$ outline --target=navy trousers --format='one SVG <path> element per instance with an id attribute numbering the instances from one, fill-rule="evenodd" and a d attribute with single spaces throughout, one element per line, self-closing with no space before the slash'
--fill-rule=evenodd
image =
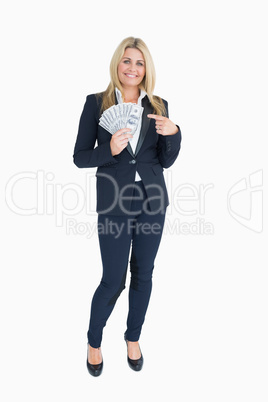
<path id="1" fill-rule="evenodd" d="M 87 332 L 88 342 L 92 347 L 97 348 L 101 345 L 103 330 L 119 296 L 124 288 L 130 255 L 130 268 L 131 276 L 129 292 L 129 310 L 127 320 L 126 338 L 130 341 L 138 341 L 144 321 L 152 289 L 152 277 L 155 258 L 160 244 L 165 218 L 165 210 L 155 214 L 151 214 L 143 208 L 146 194 L 142 181 L 135 183 L 130 215 L 117 216 L 98 214 L 98 233 L 103 269 L 101 281 L 94 294 L 91 304 L 91 309 L 88 333 Z"/>

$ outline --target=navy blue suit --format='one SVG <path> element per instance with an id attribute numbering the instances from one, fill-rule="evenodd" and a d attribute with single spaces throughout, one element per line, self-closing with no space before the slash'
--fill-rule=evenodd
<path id="1" fill-rule="evenodd" d="M 127 322 L 126 338 L 130 341 L 138 341 L 151 294 L 154 262 L 161 239 L 164 224 L 166 208 L 169 203 L 168 196 L 163 174 L 163 169 L 171 166 L 179 154 L 181 138 L 180 127 L 176 134 L 167 136 L 157 135 L 155 127 L 155 120 L 146 116 L 154 112 L 147 96 L 142 99 L 142 104 L 144 108 L 140 135 L 135 153 L 129 144 L 120 154 L 112 156 L 110 146 L 111 134 L 99 125 L 101 97 L 92 94 L 87 97 L 80 120 L 78 134 L 74 151 L 74 163 L 80 168 L 97 167 L 97 194 L 98 234 L 102 260 L 103 270 L 101 281 L 92 298 L 90 320 L 87 336 L 88 342 L 92 347 L 97 348 L 101 345 L 103 329 L 113 309 L 117 299 L 124 288 L 129 260 L 129 253 L 131 247 L 130 264 L 131 277 L 129 293 L 129 310 Z M 136 170 L 142 180 L 135 183 Z M 164 101 L 165 107 L 168 115 L 168 102 Z"/>
<path id="2" fill-rule="evenodd" d="M 133 189 L 125 187 L 135 181 L 135 174 L 137 170 L 144 184 L 148 198 L 150 209 L 153 212 L 167 207 L 169 203 L 168 196 L 163 174 L 163 168 L 168 168 L 173 164 L 179 154 L 181 138 L 181 133 L 179 127 L 177 134 L 167 136 L 157 135 L 155 127 L 155 120 L 147 118 L 147 114 L 153 113 L 152 107 L 146 95 L 142 100 L 142 105 L 144 108 L 140 135 L 135 154 L 132 151 L 130 144 L 118 155 L 112 157 L 110 146 L 111 134 L 99 125 L 101 98 L 97 99 L 95 94 L 92 94 L 87 97 L 80 120 L 78 134 L 74 151 L 74 163 L 80 168 L 98 167 L 96 175 L 97 177 L 97 213 L 116 215 L 123 215 L 130 210 L 131 198 Z M 120 194 L 125 197 L 123 210 L 118 203 L 118 199 Z M 164 102 L 168 118 L 168 110 L 167 101 Z M 158 195 L 161 189 L 161 197 Z"/>

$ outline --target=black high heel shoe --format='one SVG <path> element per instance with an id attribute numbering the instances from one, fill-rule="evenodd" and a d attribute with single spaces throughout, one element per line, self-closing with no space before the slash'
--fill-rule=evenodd
<path id="1" fill-rule="evenodd" d="M 144 360 L 143 358 L 142 351 L 141 353 L 141 357 L 138 359 L 134 360 L 129 358 L 128 354 L 127 353 L 127 358 L 128 364 L 131 369 L 135 371 L 140 371 L 142 369 Z M 124 334 L 124 340 L 126 341 L 127 349 L 128 351 L 128 341 L 126 337 L 126 334 Z"/>
<path id="2" fill-rule="evenodd" d="M 88 350 L 87 353 L 87 367 L 88 371 L 91 375 L 95 377 L 99 376 L 102 372 L 103 368 L 103 361 L 99 364 L 90 364 L 88 361 Z M 88 343 L 88 347 L 89 349 L 89 345 Z"/>

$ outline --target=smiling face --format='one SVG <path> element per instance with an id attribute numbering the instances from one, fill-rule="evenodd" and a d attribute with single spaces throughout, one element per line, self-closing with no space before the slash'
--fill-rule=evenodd
<path id="1" fill-rule="evenodd" d="M 121 83 L 123 88 L 138 86 L 142 81 L 145 75 L 146 70 L 145 69 L 145 61 L 142 53 L 138 49 L 134 48 L 127 48 L 125 51 L 123 56 L 118 66 L 118 77 Z"/>

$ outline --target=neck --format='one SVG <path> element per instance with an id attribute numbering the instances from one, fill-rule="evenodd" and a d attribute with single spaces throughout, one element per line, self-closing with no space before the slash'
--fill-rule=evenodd
<path id="1" fill-rule="evenodd" d="M 124 102 L 130 102 L 137 101 L 140 95 L 140 91 L 138 87 L 124 87 L 123 89 L 124 93 L 123 94 Z"/>

